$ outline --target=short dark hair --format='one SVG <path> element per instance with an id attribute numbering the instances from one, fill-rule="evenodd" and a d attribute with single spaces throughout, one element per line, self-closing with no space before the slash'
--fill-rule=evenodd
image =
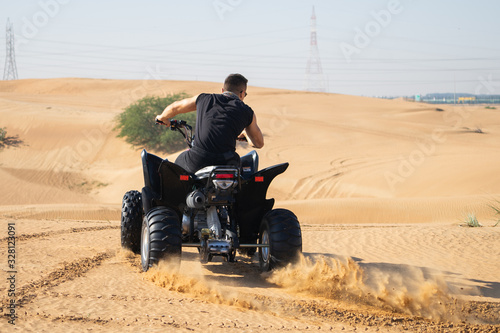
<path id="1" fill-rule="evenodd" d="M 225 79 L 223 88 L 225 91 L 229 91 L 238 94 L 242 91 L 246 90 L 248 81 L 243 75 L 239 74 L 235 73 L 237 74 L 231 74 Z"/>

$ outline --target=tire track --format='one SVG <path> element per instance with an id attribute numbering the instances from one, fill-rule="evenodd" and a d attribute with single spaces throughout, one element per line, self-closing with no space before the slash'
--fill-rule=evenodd
<path id="1" fill-rule="evenodd" d="M 32 234 L 22 234 L 16 237 L 16 241 L 25 241 L 27 240 L 43 238 L 57 236 L 67 234 L 85 232 L 100 231 L 114 229 L 120 229 L 120 226 L 98 226 L 94 227 L 72 228 L 71 229 L 49 232 L 44 232 Z M 0 244 L 7 241 L 8 237 L 3 237 L 5 238 L 0 238 Z"/>
<path id="2" fill-rule="evenodd" d="M 312 174 L 297 180 L 295 185 L 286 198 L 286 200 L 297 200 L 323 198 L 332 198 L 337 196 L 339 189 L 337 186 L 344 176 L 352 173 L 370 169 L 371 168 L 389 163 L 393 161 L 392 159 L 380 159 L 374 160 L 369 157 L 352 157 L 348 158 L 340 158 L 331 160 L 328 164 L 332 168 Z"/>
<path id="3" fill-rule="evenodd" d="M 165 330 L 166 326 L 175 329 L 179 329 L 183 328 L 192 331 L 194 331 L 188 323 L 178 323 L 171 319 L 170 321 L 164 320 L 158 323 L 157 318 L 136 318 L 132 320 L 128 318 L 114 319 L 89 318 L 85 316 L 71 315 L 54 315 L 43 313 L 42 314 L 38 313 L 35 317 L 55 323 L 61 324 L 69 322 L 73 324 L 91 324 L 96 325 L 100 328 L 99 330 L 112 328 L 116 331 L 121 330 L 128 326 L 141 324 L 146 325 L 156 325 L 160 326 Z"/>
<path id="4" fill-rule="evenodd" d="M 55 270 L 43 277 L 19 288 L 16 292 L 16 306 L 19 308 L 30 303 L 41 294 L 63 283 L 83 276 L 92 269 L 96 268 L 102 264 L 102 262 L 115 256 L 115 254 L 110 252 L 102 252 L 94 256 L 79 259 L 69 263 L 63 263 L 61 268 Z M 0 302 L 1 306 L 0 311 L 4 316 L 8 316 L 6 306 L 11 299 L 5 297 Z"/>
<path id="5" fill-rule="evenodd" d="M 319 296 L 306 290 L 302 292 L 293 291 L 286 287 L 274 286 L 282 296 L 250 292 L 239 292 L 237 296 L 225 289 L 224 284 L 217 280 L 213 280 L 208 285 L 203 277 L 190 276 L 187 272 L 174 273 L 170 270 L 161 272 L 162 277 L 157 279 L 160 283 L 148 278 L 147 272 L 145 279 L 150 280 L 158 286 L 174 292 L 181 293 L 187 297 L 209 303 L 222 304 L 257 312 L 271 314 L 275 316 L 302 320 L 307 322 L 340 323 L 355 327 L 383 327 L 387 329 L 405 330 L 423 332 L 432 332 L 453 330 L 468 332 L 491 332 L 500 330 L 500 322 L 497 314 L 500 309 L 500 303 L 466 301 L 453 298 L 443 299 L 443 305 L 450 314 L 449 319 L 443 317 L 437 318 L 426 317 L 414 313 L 410 314 L 396 307 L 390 302 L 369 293 L 364 295 L 340 291 L 329 296 Z M 247 263 L 239 263 L 239 271 L 246 270 L 246 274 L 251 275 L 255 273 L 253 268 Z M 131 256 L 127 264 L 131 266 L 135 263 Z M 241 282 L 244 287 L 248 282 Z M 461 318 L 460 322 L 455 318 Z"/>
<path id="6" fill-rule="evenodd" d="M 477 308 L 482 308 L 481 312 L 487 315 L 479 315 L 476 311 L 474 320 L 460 322 L 425 318 L 421 316 L 402 313 L 390 305 L 384 306 L 374 305 L 370 295 L 361 296 L 357 295 L 342 294 L 330 299 L 317 296 L 313 299 L 307 295 L 288 291 L 280 288 L 284 295 L 274 295 L 270 296 L 262 293 L 244 292 L 239 292 L 237 297 L 231 293 L 225 293 L 224 285 L 219 283 L 207 285 L 207 292 L 194 292 L 193 287 L 203 283 L 203 279 L 167 273 L 166 279 L 183 281 L 182 288 L 175 288 L 175 283 L 156 284 L 161 287 L 184 295 L 189 298 L 209 303 L 222 304 L 255 312 L 293 320 L 299 320 L 306 323 L 320 323 L 343 324 L 347 326 L 360 328 L 365 327 L 422 332 L 441 332 L 450 330 L 464 332 L 494 332 L 500 329 L 496 313 L 500 308 L 500 304 L 485 302 L 466 302 L 460 303 L 461 307 L 457 306 L 458 301 L 453 299 L 449 305 L 449 309 L 460 309 L 460 317 L 465 318 Z M 217 293 L 220 297 L 207 297 L 207 295 L 212 296 Z M 134 260 L 130 260 L 127 265 L 132 265 Z M 230 297 L 224 302 L 226 296 Z"/>
<path id="7" fill-rule="evenodd" d="M 263 303 L 266 307 L 271 309 L 279 307 L 278 311 L 287 316 L 294 317 L 301 317 L 305 319 L 314 320 L 321 319 L 322 322 L 340 322 L 355 327 L 363 326 L 380 328 L 380 327 L 421 332 L 442 332 L 450 330 L 461 332 L 499 332 L 500 326 L 494 321 L 482 324 L 456 323 L 429 320 L 421 317 L 402 314 L 388 310 L 368 308 L 364 310 L 357 311 L 349 309 L 343 308 L 342 304 L 335 304 L 327 300 L 295 299 L 288 300 L 277 297 L 272 297 L 260 295 L 254 295 L 254 297 Z M 491 308 L 492 312 L 500 307 L 500 306 L 493 303 L 481 302 L 468 302 L 462 306 L 464 313 L 479 306 Z"/>

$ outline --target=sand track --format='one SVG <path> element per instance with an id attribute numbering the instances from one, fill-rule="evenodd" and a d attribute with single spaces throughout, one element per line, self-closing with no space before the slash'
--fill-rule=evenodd
<path id="1" fill-rule="evenodd" d="M 97 227 L 82 227 L 80 228 L 74 227 L 69 230 L 61 230 L 48 232 L 44 232 L 33 234 L 25 234 L 17 236 L 16 239 L 18 241 L 24 241 L 32 239 L 43 238 L 51 237 L 51 236 L 67 234 L 73 233 L 86 232 L 105 230 L 112 229 L 119 229 L 119 226 L 99 226 Z M 8 237 L 0 239 L 0 244 L 7 241 Z"/>
<path id="2" fill-rule="evenodd" d="M 19 307 L 23 307 L 32 302 L 41 294 L 45 293 L 49 290 L 61 284 L 82 276 L 90 270 L 100 265 L 102 261 L 112 256 L 108 253 L 101 253 L 93 257 L 80 259 L 73 262 L 63 264 L 63 267 L 57 269 L 51 272 L 46 276 L 44 276 L 18 289 L 17 294 L 17 303 Z M 3 299 L 2 304 L 7 303 Z"/>
<path id="3" fill-rule="evenodd" d="M 169 327 L 189 331 L 303 331 L 358 330 L 390 332 L 405 330 L 418 332 L 461 331 L 489 332 L 500 329 L 500 303 L 481 301 L 463 298 L 467 291 L 453 293 L 440 283 L 439 272 L 404 265 L 396 269 L 390 264 L 364 262 L 360 257 L 371 258 L 360 252 L 355 259 L 337 256 L 325 247 L 319 247 L 315 253 L 307 252 L 314 248 L 314 243 L 327 244 L 317 235 L 321 234 L 335 243 L 346 237 L 338 233 L 364 230 L 363 234 L 372 234 L 374 239 L 385 233 L 388 239 L 394 239 L 394 235 L 411 234 L 412 226 L 385 225 L 303 225 L 306 256 L 301 264 L 270 274 L 260 274 L 256 258 L 239 257 L 239 262 L 232 264 L 217 262 L 200 265 L 196 251 L 185 250 L 181 270 L 176 272 L 163 265 L 145 274 L 140 270 L 140 257 L 120 249 L 118 225 L 82 227 L 82 223 L 97 223 L 90 221 L 52 221 L 22 220 L 38 228 L 45 223 L 50 229 L 42 233 L 21 233 L 17 240 L 20 251 L 28 248 L 44 257 L 43 253 L 49 244 L 61 243 L 62 238 L 80 248 L 77 254 L 39 264 L 39 268 L 20 265 L 16 289 L 18 318 L 15 327 L 25 332 L 33 331 L 42 332 L 54 330 L 55 325 L 61 330 L 77 330 L 91 328 L 114 331 L 118 330 L 131 331 L 147 327 L 151 329 Z M 436 294 L 431 287 L 431 298 L 413 298 L 415 302 L 428 302 L 401 306 L 395 300 L 401 292 L 411 296 L 417 286 L 423 290 L 434 284 L 443 290 Z M 377 274 L 389 278 L 387 285 L 394 289 L 389 293 L 374 295 L 380 289 L 371 285 Z M 7 315 L 8 299 L 5 288 L 0 288 L 2 312 Z M 440 239 L 430 239 L 422 251 L 436 251 Z M 6 243 L 3 238 L 0 242 L 0 256 L 6 256 Z M 0 329 L 11 328 L 5 319 L 0 319 Z M 370 244 L 362 240 L 370 253 L 370 247 L 380 247 L 380 243 Z M 437 307 L 441 312 L 432 315 L 428 310 Z M 78 245 L 96 240 L 92 247 Z M 495 243 L 495 237 L 491 237 L 484 246 Z M 412 249 L 399 248 L 408 254 Z M 41 269 L 45 272 L 38 274 L 33 272 Z M 387 258 L 394 256 L 388 251 Z M 1 220 L 3 226 L 8 221 Z"/>

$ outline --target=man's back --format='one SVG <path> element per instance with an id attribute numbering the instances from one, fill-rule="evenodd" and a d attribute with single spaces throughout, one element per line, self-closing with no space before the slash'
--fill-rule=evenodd
<path id="1" fill-rule="evenodd" d="M 235 152 L 236 140 L 246 140 L 252 147 L 261 148 L 265 145 L 263 135 L 257 123 L 257 119 L 252 109 L 243 102 L 247 94 L 247 80 L 242 74 L 231 74 L 225 79 L 221 94 L 202 94 L 177 101 L 167 106 L 161 114 L 157 116 L 156 120 L 168 126 L 171 124 L 169 119 L 177 115 L 197 110 L 197 121 L 194 140 L 192 149 L 181 153 L 176 160 L 176 163 L 188 171 L 194 173 L 202 167 L 212 165 L 234 165 L 239 166 L 240 160 L 239 155 Z"/>
<path id="2" fill-rule="evenodd" d="M 195 146 L 209 152 L 214 153 L 222 154 L 235 151 L 235 147 L 236 139 L 245 128 L 251 124 L 254 115 L 253 110 L 236 96 L 230 93 L 224 93 L 222 94 L 200 94 L 196 100 L 197 112 L 197 119 L 195 135 Z"/>

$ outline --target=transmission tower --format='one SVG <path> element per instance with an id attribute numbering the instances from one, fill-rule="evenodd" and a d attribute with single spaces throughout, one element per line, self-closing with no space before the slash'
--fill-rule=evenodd
<path id="1" fill-rule="evenodd" d="M 3 80 L 17 80 L 18 78 L 17 69 L 15 59 L 14 40 L 13 25 L 8 18 L 6 28 L 6 59 L 5 63 Z"/>
<path id="2" fill-rule="evenodd" d="M 317 42 L 316 25 L 316 17 L 314 7 L 313 8 L 311 19 L 310 51 L 309 59 L 308 59 L 306 71 L 305 84 L 304 88 L 308 91 L 325 92 L 325 84 L 324 77 L 321 64 Z"/>

